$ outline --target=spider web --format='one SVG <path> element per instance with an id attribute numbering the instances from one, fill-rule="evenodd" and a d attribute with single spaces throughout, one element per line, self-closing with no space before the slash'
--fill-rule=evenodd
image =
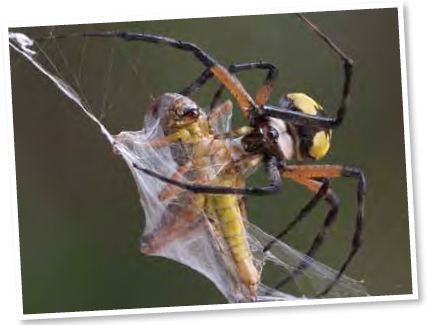
<path id="1" fill-rule="evenodd" d="M 91 45 L 106 56 L 104 63 L 89 64 L 91 57 L 97 57 L 91 50 L 88 40 L 77 37 L 57 39 L 47 37 L 37 41 L 21 33 L 11 32 L 9 36 L 10 46 L 44 75 L 52 81 L 53 85 L 78 106 L 87 117 L 91 119 L 128 166 L 137 186 L 145 219 L 144 237 L 166 226 L 170 220 L 177 220 L 177 216 L 193 201 L 195 194 L 184 192 L 166 201 L 160 199 L 159 195 L 166 184 L 137 170 L 132 164 L 141 165 L 162 175 L 172 175 L 179 166 L 176 153 L 184 149 L 178 144 L 155 148 L 143 145 L 147 142 L 164 136 L 164 132 L 158 119 L 146 113 L 143 129 L 124 123 L 124 128 L 133 129 L 138 131 L 122 131 L 127 141 L 115 140 L 114 135 L 122 128 L 116 124 L 124 120 L 122 118 L 130 109 L 144 111 L 140 102 L 150 103 L 150 97 L 142 98 L 138 94 L 134 100 L 122 95 L 121 81 L 131 77 L 135 80 L 136 87 L 150 88 L 139 75 L 139 59 L 145 54 L 140 45 L 132 50 L 138 53 L 130 58 L 126 42 L 120 42 L 120 46 L 113 47 L 108 40 L 95 40 Z M 337 271 L 310 258 L 281 241 L 277 241 L 269 252 L 263 253 L 263 247 L 274 239 L 249 221 L 247 234 L 255 265 L 261 274 L 262 281 L 258 288 L 258 301 L 271 301 L 305 299 L 314 295 L 323 290 L 335 278 Z M 216 234 L 204 210 L 203 210 L 191 224 L 182 223 L 177 229 L 178 235 L 165 242 L 151 254 L 166 257 L 188 266 L 211 280 L 230 303 L 249 301 L 249 291 L 241 282 L 232 258 L 226 251 L 225 244 Z M 368 295 L 361 282 L 343 276 L 325 297 L 351 297 Z M 310 266 L 297 277 L 282 292 L 272 289 L 270 285 L 275 284 L 292 272 L 303 260 Z M 105 86 L 97 101 L 87 94 L 88 90 L 101 81 Z M 217 126 L 218 133 L 230 130 L 230 116 L 226 116 Z M 220 166 L 214 166 L 218 171 Z"/>

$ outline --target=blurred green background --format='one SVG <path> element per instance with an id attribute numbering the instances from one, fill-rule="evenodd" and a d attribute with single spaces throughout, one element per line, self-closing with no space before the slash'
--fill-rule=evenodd
<path id="1" fill-rule="evenodd" d="M 135 185 L 125 164 L 115 155 L 97 127 L 45 77 L 11 49 L 12 84 L 23 305 L 25 314 L 226 303 L 224 298 L 208 280 L 186 267 L 162 258 L 141 256 L 138 249 L 138 239 L 144 227 L 144 218 Z M 363 246 L 346 273 L 355 279 L 363 279 L 370 295 L 398 295 L 412 293 L 409 230 L 398 26 L 397 9 L 378 9 L 335 12 L 309 13 L 308 17 L 355 60 L 355 69 L 351 104 L 344 124 L 334 133 L 331 153 L 322 163 L 339 163 L 361 167 L 367 176 L 368 188 Z M 20 30 L 34 37 L 65 33 L 74 30 L 107 30 L 144 31 L 194 42 L 225 64 L 263 60 L 274 63 L 281 71 L 270 103 L 275 103 L 284 92 L 303 91 L 318 99 L 329 113 L 334 114 L 339 98 L 343 76 L 340 60 L 293 15 L 272 15 L 71 26 L 25 28 Z M 81 88 L 94 111 L 105 116 L 104 121 L 112 132 L 141 129 L 144 110 L 151 96 L 182 89 L 198 76 L 203 68 L 189 55 L 170 48 L 108 40 L 85 40 L 74 38 L 54 42 L 53 48 L 44 39 L 40 42 L 57 66 L 76 75 L 63 75 L 68 81 L 79 80 Z M 298 185 L 285 181 L 284 192 L 264 198 L 250 197 L 247 201 L 250 219 L 268 233 L 277 234 L 294 216 L 312 195 Z M 347 253 L 354 224 L 356 183 L 352 180 L 337 180 L 332 183 L 342 203 L 338 219 L 316 259 L 332 267 L 338 267 Z M 294 248 L 305 251 L 322 223 L 326 207 L 322 204 L 287 240 Z M 252 94 L 264 80 L 264 73 L 249 72 L 239 76 Z M 201 106 L 207 106 L 213 85 L 195 96 Z M 260 184 L 266 180 L 261 171 L 250 181 Z M 244 123 L 237 110 L 233 121 L 238 125 Z M 113 55 L 111 43 L 120 49 Z"/>

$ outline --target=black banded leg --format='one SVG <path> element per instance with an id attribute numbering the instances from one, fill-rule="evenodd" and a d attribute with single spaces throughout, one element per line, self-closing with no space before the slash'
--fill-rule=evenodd
<path id="1" fill-rule="evenodd" d="M 363 219 L 364 217 L 364 201 L 366 193 L 366 182 L 365 177 L 361 170 L 357 168 L 348 167 L 344 167 L 343 172 L 343 177 L 353 177 L 358 179 L 357 194 L 357 203 L 358 209 L 355 222 L 355 229 L 351 243 L 351 249 L 343 263 L 339 269 L 336 275 L 334 280 L 323 290 L 315 296 L 317 298 L 326 295 L 339 280 L 356 254 L 359 250 L 362 244 Z"/>
<path id="2" fill-rule="evenodd" d="M 333 41 L 308 19 L 304 15 L 297 13 L 296 15 L 313 31 L 338 55 L 343 62 L 344 75 L 344 79 L 342 91 L 342 97 L 339 106 L 337 110 L 337 115 L 332 126 L 333 127 L 340 125 L 344 118 L 346 111 L 350 95 L 350 89 L 352 77 L 353 64 L 353 60 L 346 55 Z"/>
<path id="3" fill-rule="evenodd" d="M 207 53 L 194 44 L 166 37 L 144 33 L 131 33 L 115 31 L 107 31 L 105 32 L 92 32 L 76 33 L 71 35 L 78 35 L 86 37 L 99 37 L 120 38 L 129 41 L 142 41 L 150 43 L 161 44 L 167 45 L 177 49 L 193 53 L 197 60 L 201 62 L 206 67 L 206 71 L 203 72 L 203 75 L 198 78 L 194 85 L 189 86 L 187 89 L 183 90 L 183 94 L 190 94 L 212 77 L 212 75 L 231 92 L 232 96 L 237 100 L 244 115 L 246 116 L 249 114 L 249 110 L 256 106 L 252 98 L 247 92 L 239 80 L 229 73 L 228 69 L 227 69 Z M 64 36 L 58 36 L 57 38 L 66 37 Z"/>
<path id="4" fill-rule="evenodd" d="M 178 93 L 182 94 L 181 95 L 189 97 L 201 88 L 207 81 L 213 77 L 214 77 L 213 73 L 209 70 L 207 69 L 191 84 L 187 87 Z"/>
<path id="5" fill-rule="evenodd" d="M 305 185 L 303 181 L 314 181 L 314 179 L 325 178 L 335 178 L 350 177 L 357 178 L 358 182 L 356 193 L 357 193 L 357 211 L 355 219 L 355 228 L 349 252 L 337 272 L 332 282 L 323 290 L 314 297 L 320 297 L 327 294 L 339 280 L 350 263 L 358 251 L 361 245 L 361 239 L 363 227 L 364 207 L 364 201 L 366 190 L 366 183 L 364 175 L 360 169 L 346 166 L 336 165 L 311 165 L 293 166 L 289 165 L 284 167 L 281 172 L 282 176 L 299 182 Z M 327 216 L 326 220 L 330 221 L 331 217 Z M 310 183 L 306 186 L 310 188 Z"/>
<path id="6" fill-rule="evenodd" d="M 86 37 L 93 37 L 120 38 L 129 41 L 142 41 L 150 43 L 157 43 L 167 45 L 175 48 L 181 50 L 187 51 L 193 53 L 196 58 L 205 66 L 209 68 L 217 64 L 217 61 L 193 43 L 185 42 L 167 37 L 160 36 L 146 33 L 134 33 L 130 32 L 110 31 L 102 31 L 100 32 L 86 32 L 72 35 L 80 35 Z"/>
<path id="7" fill-rule="evenodd" d="M 331 129 L 339 126 L 342 122 L 345 116 L 348 107 L 348 103 L 350 96 L 351 85 L 353 70 L 353 60 L 346 55 L 334 42 L 317 27 L 304 16 L 298 13 L 296 15 L 315 33 L 330 47 L 337 56 L 339 56 L 343 63 L 344 79 L 342 89 L 342 96 L 335 117 L 309 116 L 300 112 L 295 112 L 289 109 L 272 106 L 267 105 L 264 109 L 264 113 L 270 116 L 289 121 L 296 124 L 307 124 L 326 129 Z"/>
<path id="8" fill-rule="evenodd" d="M 269 180 L 269 185 L 264 187 L 242 187 L 244 188 L 231 187 L 211 186 L 192 183 L 179 181 L 159 174 L 136 163 L 133 163 L 133 167 L 150 176 L 165 182 L 195 193 L 218 194 L 254 195 L 258 195 L 258 196 L 271 194 L 279 191 L 281 187 L 281 177 L 276 165 L 275 159 L 264 161 Z"/>
<path id="9" fill-rule="evenodd" d="M 292 229 L 296 227 L 296 225 L 308 216 L 309 214 L 326 194 L 328 192 L 330 184 L 329 179 L 324 180 L 322 185 L 316 193 L 308 203 L 302 208 L 297 216 L 288 224 L 284 230 L 277 235 L 274 239 L 264 246 L 263 251 L 264 253 L 270 250 L 273 245 L 279 240 L 280 240 L 289 233 Z"/>
<path id="10" fill-rule="evenodd" d="M 268 89 L 268 84 L 271 91 L 272 85 L 278 74 L 278 70 L 273 64 L 261 61 L 259 62 L 239 64 L 234 64 L 229 67 L 229 72 L 233 74 L 240 71 L 257 69 L 268 70 L 267 76 L 264 84 Z M 191 96 L 197 91 L 208 81 L 214 76 L 212 72 L 207 68 L 194 82 L 179 93 L 185 96 Z M 215 94 L 211 102 L 210 106 L 211 108 L 215 107 L 217 103 L 225 88 L 225 86 L 221 85 Z"/>
<path id="11" fill-rule="evenodd" d="M 291 273 L 290 275 L 276 285 L 274 289 L 278 289 L 288 283 L 294 278 L 298 276 L 308 268 L 312 264 L 306 257 L 313 258 L 319 249 L 323 245 L 324 238 L 330 227 L 334 222 L 336 218 L 338 211 L 339 206 L 339 202 L 335 194 L 332 190 L 326 190 L 324 196 L 325 201 L 330 205 L 330 209 L 328 211 L 324 221 L 322 229 L 319 232 L 314 239 L 308 251 L 306 252 L 305 257 L 299 264 Z M 319 189 L 321 190 L 325 185 L 330 183 L 326 183 Z M 317 195 L 319 192 L 315 194 Z"/>

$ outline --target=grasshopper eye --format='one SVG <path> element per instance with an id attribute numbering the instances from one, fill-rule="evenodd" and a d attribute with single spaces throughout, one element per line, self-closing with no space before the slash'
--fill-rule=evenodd
<path id="1" fill-rule="evenodd" d="M 185 107 L 183 110 L 183 116 L 191 117 L 194 118 L 198 118 L 200 114 L 200 112 L 198 108 L 196 107 Z"/>

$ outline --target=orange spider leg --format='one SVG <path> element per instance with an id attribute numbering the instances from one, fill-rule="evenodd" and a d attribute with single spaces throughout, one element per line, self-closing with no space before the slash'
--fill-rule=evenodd
<path id="1" fill-rule="evenodd" d="M 251 133 L 254 129 L 253 127 L 247 126 L 243 126 L 232 131 L 215 135 L 214 138 L 219 140 L 223 139 L 232 138 L 237 138 Z"/>
<path id="2" fill-rule="evenodd" d="M 252 98 L 244 88 L 240 81 L 233 75 L 223 66 L 218 64 L 214 64 L 214 65 L 210 67 L 210 70 L 217 79 L 229 90 L 232 95 L 237 101 L 241 109 L 244 116 L 247 117 L 249 114 L 249 110 L 251 107 L 255 107 L 255 103 Z"/>
<path id="3" fill-rule="evenodd" d="M 347 175 L 343 175 L 344 170 L 347 169 L 345 166 L 337 165 L 302 165 L 300 166 L 290 165 L 285 167 L 281 173 L 284 178 L 298 179 L 321 178 L 334 178 L 346 176 Z"/>
<path id="4" fill-rule="evenodd" d="M 269 67 L 269 72 L 267 76 L 266 80 L 264 84 L 259 90 L 256 95 L 255 102 L 257 106 L 261 107 L 265 105 L 269 98 L 273 88 L 275 79 L 277 76 L 277 70 L 274 66 L 267 64 L 267 67 Z"/>

